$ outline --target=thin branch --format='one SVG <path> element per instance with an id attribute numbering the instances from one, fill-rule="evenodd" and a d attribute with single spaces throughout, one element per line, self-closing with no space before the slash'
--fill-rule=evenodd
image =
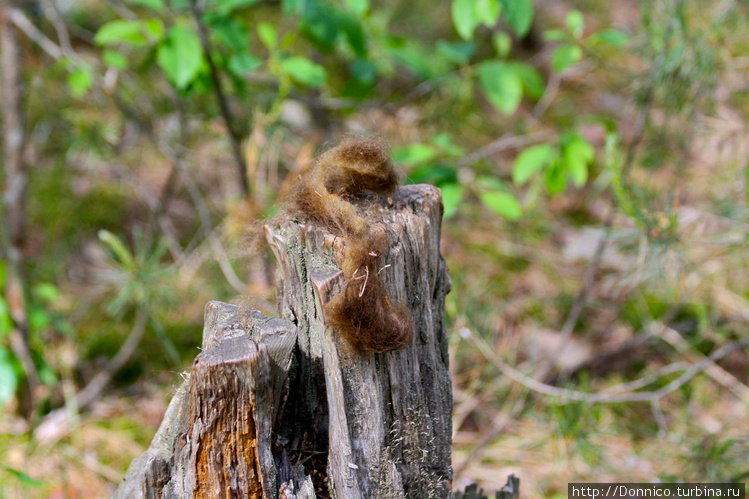
<path id="1" fill-rule="evenodd" d="M 467 155 L 458 162 L 458 166 L 466 166 L 480 159 L 497 153 L 507 149 L 521 147 L 528 144 L 542 140 L 550 135 L 546 132 L 537 132 L 520 136 L 517 136 L 510 132 L 508 132 L 496 140 Z"/>
<path id="2" fill-rule="evenodd" d="M 541 382 L 515 369 L 503 360 L 482 340 L 471 333 L 467 328 L 460 331 L 462 336 L 467 339 L 490 361 L 505 375 L 533 391 L 541 394 L 559 398 L 553 402 L 562 405 L 573 402 L 600 403 L 647 402 L 660 399 L 684 386 L 696 376 L 707 369 L 717 361 L 735 351 L 749 346 L 749 337 L 729 343 L 717 350 L 700 362 L 690 365 L 679 377 L 658 390 L 643 392 L 608 393 L 604 392 L 590 393 L 548 385 Z"/>
<path id="3" fill-rule="evenodd" d="M 161 153 L 172 162 L 172 171 L 169 179 L 156 204 L 152 209 L 153 218 L 158 221 L 165 210 L 171 195 L 167 190 L 173 177 L 180 176 L 197 212 L 200 223 L 199 235 L 208 241 L 213 254 L 229 284 L 240 293 L 245 291 L 246 287 L 234 271 L 220 240 L 213 232 L 210 212 L 197 184 L 189 172 L 183 151 L 187 150 L 186 118 L 182 101 L 175 95 L 178 116 L 180 145 L 176 148 L 171 147 L 147 121 L 140 118 L 137 112 L 129 107 L 116 93 L 113 97 L 116 105 L 124 115 L 146 131 L 146 136 Z"/>
<path id="4" fill-rule="evenodd" d="M 246 287 L 238 277 L 232 267 L 220 241 L 211 228 L 212 227 L 209 209 L 195 181 L 190 174 L 185 164 L 184 153 L 187 148 L 187 139 L 184 110 L 183 106 L 178 106 L 179 116 L 179 143 L 177 148 L 173 149 L 161 139 L 157 139 L 157 146 L 162 153 L 173 161 L 175 168 L 179 171 L 180 175 L 197 211 L 200 221 L 200 233 L 209 243 L 223 273 L 229 283 L 240 293 L 245 291 Z"/>
<path id="5" fill-rule="evenodd" d="M 114 484 L 119 484 L 122 480 L 122 476 L 121 472 L 105 465 L 95 458 L 96 454 L 88 452 L 81 452 L 69 445 L 65 444 L 55 447 L 61 452 L 69 458 L 78 462 L 103 478 Z"/>
<path id="6" fill-rule="evenodd" d="M 28 319 L 25 301 L 24 256 L 22 250 L 24 243 L 26 228 L 26 213 L 25 208 L 28 174 L 23 155 L 26 142 L 26 127 L 23 103 L 22 61 L 15 32 L 10 20 L 8 7 L 0 4 L 0 96 L 0 112 L 2 116 L 3 158 L 5 169 L 5 190 L 3 194 L 4 216 L 5 220 L 0 230 L 0 249 L 8 267 L 5 295 L 14 328 L 11 334 L 11 347 L 23 366 L 27 380 L 30 402 L 27 416 L 33 412 L 39 379 L 31 353 Z"/>
<path id="7" fill-rule="evenodd" d="M 459 166 L 465 166 L 481 158 L 492 155 L 509 148 L 518 147 L 544 139 L 549 135 L 547 132 L 540 132 L 518 136 L 514 135 L 512 132 L 508 132 L 497 139 L 466 156 L 459 162 Z M 550 106 L 559 90 L 562 78 L 562 75 L 558 73 L 553 73 L 541 97 L 529 114 L 525 118 L 523 125 L 523 129 L 528 129 L 532 126 L 537 123 Z M 569 70 L 564 76 L 570 75 Z"/>
<path id="8" fill-rule="evenodd" d="M 556 352 L 541 369 L 542 377 L 548 373 L 561 354 L 567 343 L 581 314 L 585 307 L 590 293 L 595 283 L 595 279 L 603 259 L 603 256 L 609 240 L 616 212 L 615 206 L 613 204 L 608 207 L 608 212 L 603 225 L 603 233 L 597 244 L 593 257 L 587 269 L 581 286 L 561 330 L 561 340 Z M 650 91 L 638 113 L 632 138 L 629 143 L 621 174 L 624 181 L 632 167 L 636 154 L 642 141 L 649 118 L 652 102 L 652 83 Z M 655 79 L 655 69 L 650 78 Z"/>
<path id="9" fill-rule="evenodd" d="M 57 7 L 54 3 L 54 0 L 41 0 L 40 3 L 45 16 L 51 23 L 56 31 L 59 42 L 65 54 L 71 57 L 75 57 L 75 53 L 72 46 L 69 34 L 64 22 L 60 17 Z"/>
<path id="10" fill-rule="evenodd" d="M 664 377 L 677 372 L 687 370 L 691 364 L 686 362 L 674 362 L 663 367 L 651 374 L 630 382 L 620 383 L 609 388 L 603 390 L 599 393 L 611 395 L 637 391 L 654 383 L 658 380 Z"/>
<path id="11" fill-rule="evenodd" d="M 658 436 L 662 438 L 667 434 L 667 422 L 661 408 L 659 399 L 655 399 L 650 401 L 651 411 L 658 426 L 659 427 Z"/>
<path id="12" fill-rule="evenodd" d="M 723 368 L 716 364 L 711 364 L 706 370 L 706 374 L 733 393 L 734 395 L 745 403 L 749 403 L 749 387 Z M 704 360 L 705 356 L 690 347 L 687 341 L 683 338 L 679 332 L 663 324 L 659 324 L 659 337 L 675 348 L 688 361 L 693 362 L 697 360 Z"/>
<path id="13" fill-rule="evenodd" d="M 35 27 L 27 17 L 19 9 L 6 7 L 10 21 L 22 32 L 52 58 L 58 60 L 65 56 L 61 47 L 56 44 Z"/>
<path id="14" fill-rule="evenodd" d="M 194 18 L 206 61 L 208 65 L 210 76 L 213 84 L 215 97 L 219 106 L 220 112 L 228 132 L 232 151 L 235 161 L 243 194 L 245 198 L 249 197 L 250 190 L 247 175 L 247 168 L 244 156 L 241 149 L 241 137 L 234 125 L 234 120 L 224 92 L 218 69 L 212 56 L 212 52 L 206 28 L 202 19 L 201 10 L 198 6 L 198 0 L 190 0 L 191 11 Z"/>
<path id="15" fill-rule="evenodd" d="M 545 90 L 542 96 L 532 110 L 528 118 L 526 125 L 528 127 L 537 122 L 548 109 L 551 104 L 558 93 L 562 77 L 559 73 L 553 72 L 549 80 Z"/>
<path id="16" fill-rule="evenodd" d="M 501 413 L 492 423 L 492 427 L 488 433 L 484 435 L 480 442 L 473 448 L 463 462 L 455 468 L 455 477 L 459 477 L 464 473 L 468 466 L 480 456 L 485 448 L 491 444 L 505 429 L 512 422 L 518 418 L 527 405 L 529 390 L 524 388 L 522 393 L 517 396 L 514 401 L 509 413 Z"/>
<path id="17" fill-rule="evenodd" d="M 115 356 L 109 362 L 86 386 L 76 397 L 76 403 L 78 410 L 84 409 L 97 399 L 119 369 L 131 358 L 142 338 L 146 328 L 148 314 L 140 307 L 137 311 L 133 328 Z"/>

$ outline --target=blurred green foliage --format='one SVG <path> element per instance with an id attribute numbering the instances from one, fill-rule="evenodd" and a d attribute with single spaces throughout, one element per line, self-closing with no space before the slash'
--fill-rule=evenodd
<path id="1" fill-rule="evenodd" d="M 274 211 L 285 181 L 320 148 L 347 134 L 380 134 L 389 144 L 407 183 L 430 183 L 442 189 L 445 220 L 444 247 L 455 285 L 445 307 L 449 331 L 469 331 L 524 373 L 539 374 L 552 363 L 528 337 L 565 330 L 595 351 L 609 349 L 616 339 L 649 335 L 646 351 L 600 379 L 584 370 L 567 380 L 569 388 L 594 391 L 654 373 L 683 354 L 649 329 L 661 321 L 680 332 L 692 354 L 709 355 L 728 342 L 742 337 L 749 292 L 746 260 L 749 189 L 742 123 L 749 119 L 745 85 L 746 5 L 736 1 L 678 0 L 605 4 L 583 0 L 559 4 L 527 0 L 382 1 L 356 0 L 129 0 L 107 4 L 81 0 L 68 4 L 55 19 L 35 8 L 18 9 L 59 52 L 42 49 L 33 37 L 24 40 L 25 111 L 30 148 L 22 300 L 34 362 L 43 388 L 33 423 L 54 407 L 70 407 L 70 387 L 81 387 L 119 351 L 139 313 L 146 314 L 146 333 L 138 352 L 118 369 L 115 384 L 135 386 L 155 377 L 165 383 L 197 353 L 203 304 L 210 299 L 229 300 L 240 292 L 272 301 L 265 254 L 247 256 L 246 228 Z M 456 434 L 468 434 L 456 448 L 461 458 L 483 452 L 476 435 L 491 434 L 502 413 L 548 430 L 529 449 L 559 445 L 575 477 L 597 477 L 595 469 L 615 473 L 602 442 L 626 435 L 634 458 L 669 447 L 647 445 L 668 430 L 684 439 L 671 447 L 678 472 L 654 464 L 651 474 L 665 480 L 739 480 L 746 475 L 744 439 L 727 435 L 700 435 L 692 414 L 724 400 L 700 390 L 699 378 L 664 399 L 666 417 L 646 404 L 556 404 L 554 398 L 522 395 L 474 345 L 451 335 L 456 394 Z M 0 268 L 0 401 L 7 411 L 22 403 L 27 375 L 9 340 L 15 329 L 4 255 Z M 122 415 L 106 427 L 148 443 L 138 424 Z M 35 490 L 46 487 L 12 465 L 0 475 Z M 548 472 L 538 474 L 545 497 L 562 490 Z M 673 374 L 648 385 L 652 389 L 665 387 Z M 606 254 L 595 260 L 600 239 Z"/>

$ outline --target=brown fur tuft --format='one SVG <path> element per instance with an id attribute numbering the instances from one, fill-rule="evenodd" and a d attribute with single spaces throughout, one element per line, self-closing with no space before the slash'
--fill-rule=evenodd
<path id="1" fill-rule="evenodd" d="M 390 243 L 384 229 L 371 227 L 347 199 L 369 194 L 380 195 L 392 194 L 398 184 L 398 176 L 389 157 L 380 143 L 372 140 L 350 140 L 328 151 L 319 157 L 314 164 L 300 173 L 289 207 L 290 211 L 307 217 L 344 239 L 345 247 L 342 268 L 346 283 L 343 291 L 326 305 L 326 313 L 329 322 L 354 348 L 377 352 L 384 352 L 401 348 L 410 342 L 413 336 L 413 321 L 407 308 L 402 304 L 391 304 L 386 287 L 379 277 L 381 256 Z"/>

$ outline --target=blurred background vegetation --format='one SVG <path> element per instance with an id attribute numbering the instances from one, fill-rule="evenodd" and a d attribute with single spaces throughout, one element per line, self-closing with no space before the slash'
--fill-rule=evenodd
<path id="1" fill-rule="evenodd" d="M 0 497 L 106 497 L 149 443 L 176 386 L 198 351 L 204 303 L 212 299 L 245 302 L 273 314 L 273 261 L 265 250 L 254 248 L 249 229 L 278 210 L 288 177 L 320 151 L 347 136 L 377 135 L 389 144 L 406 183 L 431 183 L 442 188 L 445 208 L 442 249 L 455 283 L 446 306 L 454 387 L 454 460 L 456 489 L 474 481 L 489 491 L 499 489 L 510 472 L 521 476 L 523 497 L 565 497 L 569 481 L 744 481 L 749 474 L 749 272 L 748 268 L 749 188 L 749 4 L 736 0 L 455 0 L 451 2 L 380 0 L 25 0 L 0 4 L 3 222 L 0 243 Z"/>

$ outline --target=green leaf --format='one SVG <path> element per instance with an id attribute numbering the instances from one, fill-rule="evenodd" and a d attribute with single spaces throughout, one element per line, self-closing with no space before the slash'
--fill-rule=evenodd
<path id="1" fill-rule="evenodd" d="M 567 182 L 566 172 L 561 161 L 557 160 L 551 163 L 551 166 L 545 170 L 545 182 L 547 189 L 551 195 L 555 195 L 561 192 L 565 189 Z"/>
<path id="2" fill-rule="evenodd" d="M 164 30 L 164 26 L 162 21 L 158 18 L 150 18 L 143 21 L 142 27 L 145 33 L 149 35 L 152 40 L 159 40 L 163 36 Z"/>
<path id="3" fill-rule="evenodd" d="M 144 6 L 152 9 L 156 11 L 160 11 L 164 8 L 164 4 L 162 0 L 128 0 L 131 4 Z"/>
<path id="4" fill-rule="evenodd" d="M 444 210 L 443 214 L 444 218 L 451 218 L 456 212 L 461 203 L 463 196 L 463 186 L 456 183 L 441 185 L 442 198 Z"/>
<path id="5" fill-rule="evenodd" d="M 128 58 L 116 51 L 112 50 L 103 50 L 102 57 L 103 61 L 107 66 L 117 70 L 122 71 L 126 70 L 129 64 Z"/>
<path id="6" fill-rule="evenodd" d="M 73 97 L 80 98 L 88 92 L 93 82 L 93 72 L 91 67 L 86 64 L 75 67 L 69 74 L 67 79 L 68 87 Z"/>
<path id="7" fill-rule="evenodd" d="M 157 62 L 177 89 L 183 90 L 193 81 L 200 71 L 203 61 L 203 56 L 200 42 L 195 32 L 185 27 L 179 26 L 174 26 L 169 31 L 168 35 L 159 45 L 157 52 Z"/>
<path id="8" fill-rule="evenodd" d="M 451 62 L 461 65 L 467 64 L 476 51 L 476 45 L 472 42 L 461 42 L 453 43 L 442 40 L 438 40 L 435 45 L 438 53 Z"/>
<path id="9" fill-rule="evenodd" d="M 234 52 L 241 52 L 246 51 L 249 44 L 249 34 L 244 25 L 235 19 L 230 17 L 217 15 L 206 18 L 207 23 L 217 36 L 220 41 Z"/>
<path id="10" fill-rule="evenodd" d="M 32 478 L 27 474 L 18 470 L 5 466 L 1 466 L 4 470 L 12 475 L 22 483 L 27 486 L 34 487 L 39 487 L 44 485 L 44 482 L 39 481 Z"/>
<path id="11" fill-rule="evenodd" d="M 366 39 L 360 20 L 345 12 L 338 12 L 337 18 L 338 16 L 339 25 L 345 36 L 345 38 L 348 44 L 357 56 L 361 57 L 367 55 L 367 46 Z"/>
<path id="12" fill-rule="evenodd" d="M 587 181 L 588 177 L 588 172 L 587 163 L 580 161 L 567 161 L 566 165 L 571 178 L 572 178 L 573 183 L 576 187 L 580 187 L 584 186 Z"/>
<path id="13" fill-rule="evenodd" d="M 588 174 L 588 165 L 593 159 L 595 155 L 595 151 L 592 145 L 580 136 L 576 135 L 563 146 L 563 155 L 565 164 L 574 184 L 578 187 L 582 187 L 587 182 Z"/>
<path id="14" fill-rule="evenodd" d="M 583 15 L 580 11 L 576 10 L 571 10 L 567 15 L 565 19 L 565 23 L 567 28 L 574 38 L 579 39 L 582 37 L 584 30 L 584 19 Z"/>
<path id="15" fill-rule="evenodd" d="M 239 76 L 251 72 L 262 64 L 261 60 L 244 51 L 231 56 L 228 62 L 228 69 L 233 73 Z"/>
<path id="16" fill-rule="evenodd" d="M 519 74 L 510 66 L 505 63 L 497 61 L 489 61 L 481 64 L 479 68 L 479 82 L 488 99 L 492 105 L 506 115 L 511 115 L 516 111 L 522 99 L 523 82 Z"/>
<path id="17" fill-rule="evenodd" d="M 0 259 L 0 289 L 4 289 L 6 281 L 7 275 L 7 270 L 6 265 L 4 261 Z"/>
<path id="18" fill-rule="evenodd" d="M 234 10 L 241 8 L 249 7 L 259 3 L 259 0 L 218 0 L 219 12 L 223 15 L 230 14 Z"/>
<path id="19" fill-rule="evenodd" d="M 257 30 L 258 36 L 261 41 L 269 51 L 274 51 L 278 44 L 278 38 L 276 30 L 273 26 L 265 22 L 263 22 L 258 25 Z"/>
<path id="20" fill-rule="evenodd" d="M 451 12 L 454 27 L 463 40 L 470 40 L 476 27 L 482 24 L 492 28 L 497 23 L 500 12 L 500 7 L 499 0 L 453 0 Z"/>
<path id="21" fill-rule="evenodd" d="M 499 0 L 475 0 L 474 7 L 477 17 L 481 23 L 490 28 L 492 28 L 497 24 L 501 10 Z"/>
<path id="22" fill-rule="evenodd" d="M 460 37 L 466 40 L 471 40 L 474 29 L 478 26 L 480 22 L 476 17 L 474 11 L 474 0 L 453 0 L 451 11 L 453 24 Z"/>
<path id="23" fill-rule="evenodd" d="M 111 45 L 125 43 L 137 46 L 146 44 L 147 41 L 143 33 L 143 24 L 139 21 L 132 21 L 119 19 L 109 22 L 103 25 L 97 32 L 94 38 L 95 45 Z"/>
<path id="24" fill-rule="evenodd" d="M 370 6 L 369 4 L 369 0 L 345 0 L 346 5 L 350 11 L 359 17 L 363 17 L 369 10 Z"/>
<path id="25" fill-rule="evenodd" d="M 413 165 L 427 162 L 431 160 L 435 157 L 437 152 L 434 147 L 426 144 L 417 143 L 410 144 L 398 147 L 393 150 L 392 155 L 393 161 L 400 164 Z"/>
<path id="26" fill-rule="evenodd" d="M 304 0 L 281 0 L 282 9 L 285 14 L 291 14 L 296 13 L 300 9 L 301 5 L 305 3 Z"/>
<path id="27" fill-rule="evenodd" d="M 516 185 L 520 186 L 524 184 L 538 171 L 547 166 L 551 158 L 552 152 L 552 148 L 550 144 L 539 144 L 528 148 L 518 155 L 513 164 L 512 175 L 513 181 Z"/>
<path id="28" fill-rule="evenodd" d="M 427 163 L 418 166 L 409 172 L 405 179 L 406 183 L 410 184 L 427 183 L 439 186 L 458 182 L 456 167 L 452 165 Z"/>
<path id="29" fill-rule="evenodd" d="M 511 27 L 518 37 L 523 37 L 529 32 L 534 16 L 534 9 L 532 0 L 500 0 L 501 5 L 504 12 L 504 18 L 509 26 Z"/>
<path id="30" fill-rule="evenodd" d="M 0 346 L 0 406 L 4 405 L 9 400 L 14 396 L 18 385 L 18 375 L 13 357 L 10 351 L 4 347 Z"/>
<path id="31" fill-rule="evenodd" d="M 551 56 L 551 61 L 554 71 L 561 72 L 579 61 L 582 57 L 582 50 L 579 46 L 570 44 L 563 44 L 555 49 Z"/>
<path id="32" fill-rule="evenodd" d="M 29 307 L 28 316 L 29 330 L 33 333 L 43 330 L 49 327 L 51 322 L 49 314 L 47 313 L 45 309 L 38 307 Z"/>
<path id="33" fill-rule="evenodd" d="M 455 144 L 452 139 L 449 133 L 441 133 L 436 135 L 431 138 L 431 142 L 442 150 L 446 155 L 454 157 L 463 157 L 466 153 L 465 149 Z"/>
<path id="34" fill-rule="evenodd" d="M 518 220 L 522 215 L 522 208 L 516 197 L 511 193 L 504 190 L 494 190 L 484 192 L 479 195 L 481 202 L 487 207 L 501 216 L 509 220 Z"/>
<path id="35" fill-rule="evenodd" d="M 377 66 L 371 61 L 364 59 L 355 59 L 350 66 L 351 73 L 354 78 L 360 82 L 368 85 L 374 83 L 377 76 Z"/>
<path id="36" fill-rule="evenodd" d="M 298 12 L 301 17 L 301 22 L 300 26 L 304 34 L 324 52 L 330 52 L 334 49 L 335 43 L 338 39 L 342 21 L 350 25 L 353 17 L 346 12 L 326 2 L 322 2 L 317 0 L 301 0 L 298 8 Z"/>
<path id="37" fill-rule="evenodd" d="M 318 88 L 324 86 L 327 76 L 325 69 L 319 65 L 302 56 L 294 56 L 281 61 L 282 68 L 290 77 L 298 82 L 309 86 Z"/>
<path id="38" fill-rule="evenodd" d="M 568 40 L 568 35 L 563 31 L 559 29 L 552 29 L 544 31 L 543 36 L 544 41 L 551 42 L 562 42 Z"/>
<path id="39" fill-rule="evenodd" d="M 387 49 L 394 59 L 401 63 L 421 78 L 429 79 L 439 75 L 443 75 L 452 69 L 452 65 L 446 60 L 442 58 L 433 56 L 433 51 L 429 50 L 418 41 L 412 38 L 394 37 L 389 40 L 390 43 Z"/>
<path id="40" fill-rule="evenodd" d="M 50 303 L 54 302 L 59 298 L 61 294 L 59 290 L 55 285 L 51 283 L 44 282 L 36 285 L 32 288 L 32 295 L 36 298 L 43 301 Z"/>
<path id="41" fill-rule="evenodd" d="M 512 42 L 511 38 L 507 33 L 503 32 L 496 32 L 493 37 L 493 41 L 495 49 L 499 58 L 504 59 L 509 55 L 511 48 Z"/>
<path id="42" fill-rule="evenodd" d="M 495 177 L 491 176 L 480 176 L 476 179 L 475 184 L 479 190 L 499 190 L 508 191 L 508 188 L 502 181 Z"/>
<path id="43" fill-rule="evenodd" d="M 507 64 L 515 72 L 516 72 L 522 81 L 524 89 L 528 96 L 533 99 L 539 99 L 545 91 L 546 85 L 540 72 L 534 67 L 526 62 L 514 61 L 508 61 Z"/>
<path id="44" fill-rule="evenodd" d="M 591 35 L 586 41 L 591 44 L 602 42 L 615 47 L 620 47 L 626 44 L 629 38 L 628 35 L 621 31 L 611 28 L 607 28 Z"/>
<path id="45" fill-rule="evenodd" d="M 13 323 L 7 303 L 4 298 L 0 295 L 0 338 L 2 338 L 8 334 L 13 328 Z"/>

